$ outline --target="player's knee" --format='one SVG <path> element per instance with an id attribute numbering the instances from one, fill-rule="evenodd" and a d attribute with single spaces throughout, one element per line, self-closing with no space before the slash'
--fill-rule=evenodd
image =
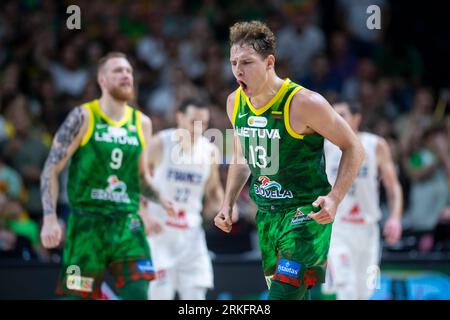
<path id="1" fill-rule="evenodd" d="M 150 282 L 149 289 L 149 299 L 152 300 L 173 300 L 175 297 L 175 289 L 172 284 L 168 283 L 158 283 L 158 279 Z"/>
<path id="2" fill-rule="evenodd" d="M 357 298 L 357 288 L 350 282 L 344 282 L 337 284 L 335 287 L 337 300 L 356 300 Z"/>
<path id="3" fill-rule="evenodd" d="M 206 299 L 206 295 L 207 289 L 203 287 L 190 287 L 186 288 L 180 288 L 179 293 L 181 301 L 182 300 L 204 300 Z"/>
<path id="4" fill-rule="evenodd" d="M 299 286 L 295 286 L 288 283 L 283 282 L 276 280 L 271 280 L 271 286 L 269 292 L 269 300 L 299 300 L 303 299 L 309 287 L 303 285 Z"/>
<path id="5" fill-rule="evenodd" d="M 148 300 L 148 291 L 149 281 L 147 280 L 140 280 L 136 281 L 130 281 L 125 284 L 120 290 L 119 288 L 119 293 L 122 299 L 127 300 Z"/>

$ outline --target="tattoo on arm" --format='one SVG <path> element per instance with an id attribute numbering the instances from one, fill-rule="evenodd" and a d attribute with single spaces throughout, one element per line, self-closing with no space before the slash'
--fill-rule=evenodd
<path id="1" fill-rule="evenodd" d="M 56 209 L 55 206 L 57 197 L 58 187 L 57 174 L 56 176 L 55 167 L 65 159 L 70 146 L 79 133 L 83 124 L 84 116 L 81 107 L 77 107 L 71 112 L 56 133 L 52 146 L 46 161 L 41 177 L 41 184 L 40 182 L 43 209 L 44 215 L 56 213 Z"/>

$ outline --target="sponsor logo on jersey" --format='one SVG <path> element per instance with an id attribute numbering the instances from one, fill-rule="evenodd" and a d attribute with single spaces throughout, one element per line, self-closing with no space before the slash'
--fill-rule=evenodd
<path id="1" fill-rule="evenodd" d="M 267 124 L 268 123 L 267 118 L 259 116 L 252 116 L 248 118 L 247 123 L 250 127 L 264 128 Z"/>
<path id="2" fill-rule="evenodd" d="M 191 172 L 181 171 L 172 168 L 168 170 L 167 175 L 168 180 L 173 180 L 179 182 L 185 182 L 193 184 L 200 184 L 202 181 L 202 175 L 197 173 Z"/>
<path id="3" fill-rule="evenodd" d="M 281 199 L 288 198 L 293 198 L 293 193 L 289 190 L 284 190 L 281 185 L 281 184 L 275 181 L 270 180 L 267 176 L 259 176 L 257 180 L 261 183 L 260 185 L 254 184 L 254 190 L 256 194 L 265 198 Z"/>
<path id="4" fill-rule="evenodd" d="M 67 277 L 66 284 L 67 288 L 71 290 L 79 291 L 84 292 L 92 292 L 93 288 L 94 278 L 87 277 L 83 277 L 79 275 L 68 275 Z"/>
<path id="5" fill-rule="evenodd" d="M 264 139 L 262 138 L 275 139 L 280 139 L 279 129 L 268 129 L 256 128 L 240 127 L 236 127 L 235 133 L 239 136 L 251 138 L 259 138 Z"/>
<path id="6" fill-rule="evenodd" d="M 101 142 L 118 144 L 123 145 L 129 145 L 138 146 L 139 144 L 138 138 L 135 136 L 128 136 L 126 128 L 120 128 L 109 126 L 107 132 L 100 132 L 96 131 L 94 135 L 95 141 Z"/>
<path id="7" fill-rule="evenodd" d="M 108 201 L 116 202 L 121 203 L 130 203 L 130 198 L 126 192 L 127 188 L 126 184 L 118 179 L 116 175 L 112 175 L 107 178 L 108 186 L 104 189 L 91 189 L 91 197 L 92 199 Z"/>
<path id="8" fill-rule="evenodd" d="M 312 220 L 307 214 L 307 213 L 302 212 L 302 207 L 297 208 L 297 209 L 295 214 L 291 221 L 291 224 L 294 225 L 301 224 L 306 222 Z"/>
<path id="9" fill-rule="evenodd" d="M 131 126 L 130 124 L 128 128 L 130 132 L 137 132 L 136 126 L 132 125 Z"/>
<path id="10" fill-rule="evenodd" d="M 151 260 L 138 260 L 136 264 L 137 268 L 137 271 L 143 273 L 150 273 L 154 272 L 154 268 Z"/>
<path id="11" fill-rule="evenodd" d="M 292 261 L 285 259 L 280 259 L 279 262 L 276 272 L 276 273 L 281 274 L 292 277 L 298 277 L 302 265 L 293 261 Z"/>
<path id="12" fill-rule="evenodd" d="M 177 228 L 181 229 L 185 229 L 188 228 L 188 222 L 186 216 L 186 214 L 184 210 L 180 210 L 178 213 L 177 217 L 169 217 L 167 221 L 166 220 L 166 225 Z"/>
<path id="13" fill-rule="evenodd" d="M 359 203 L 356 202 L 350 210 L 347 215 L 341 215 L 341 220 L 344 221 L 352 223 L 359 224 L 365 223 L 366 219 L 365 219 L 364 215 L 362 215 Z"/>
<path id="14" fill-rule="evenodd" d="M 244 113 L 246 114 L 238 114 L 238 118 L 240 119 L 248 115 L 248 113 Z"/>

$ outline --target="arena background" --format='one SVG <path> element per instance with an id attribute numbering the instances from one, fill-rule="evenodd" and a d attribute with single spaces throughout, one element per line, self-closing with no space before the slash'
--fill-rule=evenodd
<path id="1" fill-rule="evenodd" d="M 450 198 L 448 188 L 450 173 L 450 118 L 448 104 L 449 76 L 449 6 L 447 1 L 429 1 L 421 5 L 405 1 L 370 0 L 238 1 L 215 0 L 193 1 L 172 0 L 158 1 L 67 1 L 21 0 L 0 2 L 0 299 L 53 299 L 62 249 L 47 251 L 40 246 L 39 231 L 42 217 L 39 190 L 39 176 L 49 149 L 52 135 L 70 110 L 81 102 L 95 98 L 100 93 L 93 76 L 96 61 L 105 53 L 112 50 L 125 52 L 133 62 L 138 94 L 135 105 L 151 117 L 156 131 L 175 125 L 173 115 L 179 101 L 192 95 L 209 98 L 212 117 L 210 127 L 224 130 L 230 127 L 224 108 L 227 94 L 236 87 L 228 61 L 228 27 L 235 21 L 257 19 L 265 21 L 272 27 L 278 38 L 277 70 L 280 77 L 288 77 L 322 94 L 331 102 L 341 98 L 358 100 L 363 110 L 363 129 L 385 136 L 390 145 L 404 191 L 405 208 L 403 221 L 404 233 L 400 242 L 393 246 L 383 244 L 380 284 L 372 299 L 450 299 Z M 229 236 L 221 232 L 205 220 L 208 245 L 214 260 L 215 289 L 208 293 L 208 299 L 264 299 L 267 293 L 261 271 L 253 217 L 254 207 L 244 192 L 240 199 L 241 218 Z M 365 11 L 370 4 L 381 7 L 381 29 L 370 30 L 365 26 L 370 14 Z M 66 12 L 73 3 L 80 8 L 80 29 L 69 29 L 68 19 L 74 11 Z M 68 212 L 65 189 L 61 188 L 58 209 L 62 222 L 66 221 Z M 386 217 L 386 199 L 382 192 L 381 200 Z M 436 222 L 413 221 L 412 216 Z M 411 213 L 419 208 L 426 208 L 420 215 Z M 316 289 L 312 298 L 323 298 Z M 225 179 L 226 164 L 220 168 Z"/>

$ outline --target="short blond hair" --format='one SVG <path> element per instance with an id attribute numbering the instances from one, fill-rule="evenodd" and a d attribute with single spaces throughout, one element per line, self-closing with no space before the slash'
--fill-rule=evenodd
<path id="1" fill-rule="evenodd" d="M 113 58 L 124 58 L 128 60 L 126 54 L 125 54 L 121 52 L 110 52 L 98 60 L 97 71 L 98 72 L 104 67 L 108 60 L 112 59 Z"/>

